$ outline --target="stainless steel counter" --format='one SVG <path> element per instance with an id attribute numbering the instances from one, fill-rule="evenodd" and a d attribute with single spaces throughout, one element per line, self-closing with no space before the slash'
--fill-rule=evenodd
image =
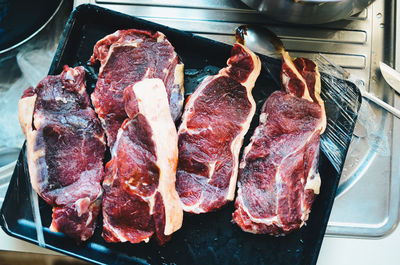
<path id="1" fill-rule="evenodd" d="M 200 0 L 194 1 L 174 0 L 170 1 L 148 0 L 75 0 L 75 5 L 88 2 L 143 18 L 230 44 L 234 42 L 233 29 L 240 25 L 246 23 L 264 24 L 279 35 L 292 56 L 300 56 L 315 58 L 318 53 L 322 53 L 360 79 L 367 89 L 391 104 L 400 105 L 400 98 L 384 82 L 378 69 L 380 60 L 393 66 L 395 62 L 395 33 L 396 28 L 395 0 L 378 0 L 367 9 L 350 19 L 324 25 L 310 26 L 288 25 L 272 21 L 249 9 L 239 1 L 219 0 Z M 337 198 L 334 205 L 327 231 L 328 235 L 362 237 L 380 237 L 388 234 L 398 222 L 400 195 L 400 122 L 384 112 L 378 107 L 371 105 L 375 116 L 379 135 L 387 135 L 389 150 L 382 150 L 378 148 L 381 144 L 370 145 L 365 134 L 359 133 L 354 137 L 343 172 Z"/>

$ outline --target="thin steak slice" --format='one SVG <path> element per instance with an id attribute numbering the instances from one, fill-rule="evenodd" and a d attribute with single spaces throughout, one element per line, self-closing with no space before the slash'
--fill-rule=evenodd
<path id="1" fill-rule="evenodd" d="M 266 101 L 261 111 L 260 124 L 256 129 L 249 145 L 245 148 L 243 157 L 239 167 L 238 193 L 235 204 L 236 209 L 233 215 L 234 220 L 244 231 L 259 234 L 283 235 L 301 227 L 308 218 L 312 204 L 319 191 L 321 181 L 318 171 L 318 164 L 320 135 L 325 130 L 326 122 L 324 103 L 320 97 L 321 83 L 318 68 L 310 59 L 298 58 L 293 62 L 286 52 L 283 57 L 282 74 L 282 81 L 286 91 L 275 91 Z"/>
<path id="2" fill-rule="evenodd" d="M 103 205 L 103 238 L 109 242 L 123 242 L 128 241 L 132 243 L 147 242 L 154 233 L 160 244 L 168 240 L 171 234 L 182 226 L 183 213 L 179 198 L 175 188 L 175 176 L 178 158 L 177 132 L 169 111 L 167 96 L 163 82 L 159 79 L 146 79 L 128 87 L 124 90 L 125 109 L 130 119 L 125 120 L 119 131 L 115 144 L 112 150 L 112 159 L 106 166 L 106 176 L 103 183 L 104 190 Z"/>
<path id="3" fill-rule="evenodd" d="M 65 66 L 63 72 L 57 76 L 48 76 L 41 81 L 36 88 L 31 87 L 27 89 L 19 102 L 19 120 L 27 140 L 27 156 L 30 178 L 33 189 L 49 204 L 53 207 L 53 218 L 50 230 L 62 232 L 77 240 L 87 240 L 93 234 L 100 209 L 102 190 L 100 183 L 103 177 L 103 161 L 105 149 L 105 142 L 104 133 L 99 120 L 90 106 L 90 102 L 85 85 L 85 72 L 83 67 L 71 68 Z"/>
<path id="4" fill-rule="evenodd" d="M 111 148 L 116 139 L 117 133 L 127 116 L 124 110 L 123 92 L 126 87 L 146 78 L 159 78 L 163 81 L 167 91 L 171 114 L 174 122 L 180 117 L 183 106 L 183 81 L 184 77 L 183 70 L 183 65 L 180 61 L 171 44 L 162 32 L 155 32 L 133 29 L 127 30 L 119 30 L 112 34 L 108 35 L 96 43 L 93 54 L 90 60 L 92 64 L 99 60 L 101 64 L 97 83 L 94 92 L 91 96 L 92 102 L 106 132 L 108 144 Z"/>
<path id="5" fill-rule="evenodd" d="M 238 158 L 244 136 L 248 130 L 255 111 L 255 103 L 251 93 L 252 89 L 259 74 L 261 64 L 259 59 L 254 53 L 244 46 L 238 43 L 233 46 L 231 56 L 227 62 L 228 67 L 221 69 L 217 75 L 205 78 L 190 97 L 187 102 L 180 127 L 178 132 L 179 160 L 177 172 L 177 189 L 185 211 L 193 213 L 204 213 L 218 209 L 234 198 L 238 166 Z"/>

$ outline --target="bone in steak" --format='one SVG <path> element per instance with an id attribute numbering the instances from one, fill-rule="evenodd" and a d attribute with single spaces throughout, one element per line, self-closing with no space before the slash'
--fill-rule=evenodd
<path id="1" fill-rule="evenodd" d="M 266 101 L 261 111 L 260 124 L 256 129 L 249 145 L 245 148 L 243 157 L 239 167 L 238 193 L 235 204 L 236 209 L 233 215 L 234 221 L 245 231 L 252 233 L 278 235 L 286 234 L 301 227 L 308 218 L 312 204 L 319 191 L 321 181 L 318 171 L 318 164 L 320 135 L 325 130 L 326 122 L 324 104 L 320 96 L 321 83 L 317 66 L 310 59 L 298 58 L 293 63 L 286 51 L 283 55 L 282 76 L 283 87 L 287 90 L 274 92 Z"/>
<path id="2" fill-rule="evenodd" d="M 123 92 L 126 87 L 146 78 L 159 78 L 163 80 L 167 91 L 171 114 L 174 122 L 180 117 L 183 105 L 183 65 L 180 61 L 171 44 L 161 32 L 155 32 L 133 29 L 127 30 L 119 30 L 112 34 L 108 35 L 96 43 L 93 54 L 90 60 L 94 64 L 98 59 L 101 64 L 97 83 L 94 92 L 91 96 L 92 102 L 106 132 L 108 145 L 112 147 L 117 135 L 118 130 L 127 116 L 124 110 Z"/>
<path id="3" fill-rule="evenodd" d="M 106 176 L 103 183 L 104 192 L 103 203 L 103 236 L 107 242 L 125 242 L 138 243 L 142 241 L 148 242 L 149 238 L 155 233 L 157 239 L 161 245 L 169 239 L 170 235 L 181 227 L 182 223 L 183 213 L 179 198 L 175 188 L 175 176 L 178 157 L 177 134 L 175 126 L 170 114 L 167 96 L 163 82 L 159 79 L 146 79 L 128 87 L 124 91 L 125 110 L 129 117 L 124 122 L 118 133 L 116 141 L 111 151 L 112 159 L 106 166 Z"/>
<path id="4" fill-rule="evenodd" d="M 203 213 L 215 210 L 221 207 L 229 201 L 233 200 L 235 191 L 238 166 L 238 158 L 244 136 L 248 130 L 255 111 L 255 103 L 251 93 L 252 89 L 259 74 L 261 64 L 259 59 L 252 51 L 240 44 L 235 44 L 232 50 L 232 54 L 227 63 L 228 67 L 221 69 L 217 75 L 205 78 L 190 97 L 187 102 L 178 134 L 179 158 L 177 173 L 177 189 L 185 211 L 195 213 Z"/>
<path id="5" fill-rule="evenodd" d="M 28 88 L 19 102 L 19 120 L 27 140 L 27 157 L 31 184 L 35 191 L 49 204 L 53 207 L 53 218 L 50 230 L 62 232 L 75 239 L 85 241 L 93 234 L 100 209 L 102 190 L 100 182 L 103 176 L 103 160 L 105 149 L 105 140 L 104 133 L 99 120 L 90 106 L 90 102 L 85 85 L 85 72 L 83 67 L 71 68 L 65 66 L 63 72 L 57 76 L 48 76 L 41 81 L 36 88 Z"/>

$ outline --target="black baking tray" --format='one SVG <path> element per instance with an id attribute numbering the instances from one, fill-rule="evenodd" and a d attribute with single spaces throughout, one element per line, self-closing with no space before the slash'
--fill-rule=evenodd
<path id="1" fill-rule="evenodd" d="M 155 241 L 133 245 L 128 243 L 106 243 L 101 236 L 101 219 L 92 238 L 88 242 L 79 244 L 60 233 L 53 233 L 47 228 L 51 221 L 51 207 L 40 199 L 39 204 L 46 248 L 60 252 L 80 259 L 99 264 L 268 264 L 315 264 L 325 232 L 343 165 L 353 131 L 361 97 L 356 86 L 351 83 L 337 79 L 341 84 L 341 91 L 333 103 L 326 99 L 328 123 L 336 124 L 351 117 L 344 131 L 344 147 L 341 152 L 343 158 L 337 171 L 321 151 L 319 169 L 322 180 L 321 191 L 314 204 L 307 224 L 299 230 L 287 236 L 277 238 L 266 235 L 255 235 L 243 232 L 239 227 L 231 222 L 234 208 L 232 202 L 218 212 L 199 215 L 185 215 L 183 227 L 173 235 L 171 241 L 160 247 Z M 50 75 L 60 74 L 64 65 L 74 66 L 83 65 L 87 72 L 87 88 L 89 93 L 93 92 L 99 67 L 92 67 L 87 64 L 95 43 L 106 35 L 119 29 L 136 28 L 162 31 L 166 35 L 185 65 L 185 83 L 186 95 L 190 94 L 206 75 L 214 74 L 225 65 L 230 55 L 231 46 L 200 37 L 181 31 L 91 5 L 82 5 L 73 11 L 67 24 L 49 72 Z M 1 226 L 7 234 L 38 245 L 38 243 L 29 195 L 28 176 L 24 146 L 21 152 L 1 210 Z M 257 105 L 257 113 L 265 100 L 272 92 L 280 88 L 273 80 L 270 75 L 279 76 L 280 68 L 280 61 L 265 57 L 261 57 L 269 71 L 263 68 L 253 92 Z M 258 122 L 258 115 L 252 121 L 251 129 L 245 138 L 245 146 Z M 349 92 L 356 96 L 350 101 L 341 101 L 342 96 Z M 328 88 L 323 82 L 323 90 Z"/>

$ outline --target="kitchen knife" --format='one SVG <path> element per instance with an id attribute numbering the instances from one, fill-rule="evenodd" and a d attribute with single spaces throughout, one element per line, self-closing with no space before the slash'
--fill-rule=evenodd
<path id="1" fill-rule="evenodd" d="M 380 62 L 380 69 L 383 76 L 386 82 L 398 93 L 400 93 L 400 73 L 389 66 L 382 62 Z"/>

